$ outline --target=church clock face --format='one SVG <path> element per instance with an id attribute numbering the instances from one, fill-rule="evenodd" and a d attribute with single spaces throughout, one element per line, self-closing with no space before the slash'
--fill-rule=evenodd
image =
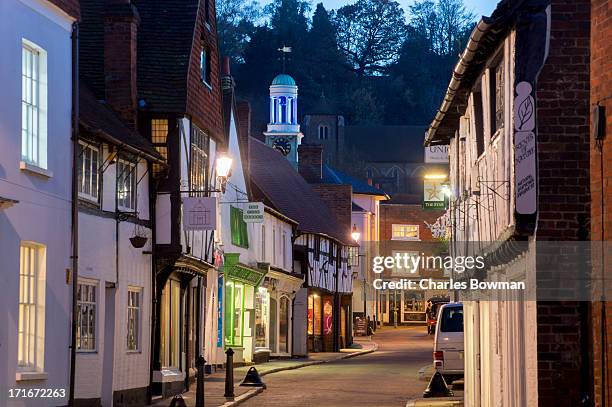
<path id="1" fill-rule="evenodd" d="M 285 156 L 287 156 L 291 151 L 291 145 L 290 143 L 287 139 L 283 138 L 278 138 L 273 141 L 272 147 L 280 152 Z"/>

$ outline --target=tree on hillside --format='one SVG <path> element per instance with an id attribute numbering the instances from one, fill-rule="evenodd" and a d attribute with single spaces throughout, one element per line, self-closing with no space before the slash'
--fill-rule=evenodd
<path id="1" fill-rule="evenodd" d="M 324 7 L 322 3 L 318 3 L 312 18 L 312 26 L 306 38 L 304 49 L 304 64 L 312 80 L 317 83 L 320 93 L 326 95 L 327 99 L 337 102 L 344 89 L 351 81 L 351 74 L 347 69 L 347 61 L 343 54 L 339 51 L 337 43 L 336 30 L 332 21 L 332 16 Z"/>
<path id="2" fill-rule="evenodd" d="M 335 21 L 338 34 L 338 44 L 341 51 L 345 54 L 353 69 L 359 77 L 385 72 L 389 64 L 396 60 L 400 46 L 404 38 L 405 31 L 404 12 L 397 1 L 385 0 L 357 0 L 356 3 L 344 6 L 337 11 Z"/>
<path id="3" fill-rule="evenodd" d="M 222 56 L 229 56 L 236 62 L 242 62 L 244 49 L 248 44 L 255 29 L 255 23 L 261 16 L 261 9 L 256 1 L 232 0 L 223 0 L 217 3 L 217 30 L 218 34 L 220 51 Z"/>

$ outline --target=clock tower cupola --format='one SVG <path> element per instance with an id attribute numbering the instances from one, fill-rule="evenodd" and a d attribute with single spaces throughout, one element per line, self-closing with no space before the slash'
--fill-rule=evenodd
<path id="1" fill-rule="evenodd" d="M 279 74 L 274 78 L 270 87 L 270 107 L 269 122 L 265 134 L 266 144 L 282 153 L 297 170 L 298 157 L 297 150 L 303 136 L 300 130 L 300 125 L 298 124 L 297 101 L 298 88 L 293 78 L 286 74 Z"/>

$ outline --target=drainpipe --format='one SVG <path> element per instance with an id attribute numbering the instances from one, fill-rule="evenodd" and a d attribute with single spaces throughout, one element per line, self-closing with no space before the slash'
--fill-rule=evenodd
<path id="1" fill-rule="evenodd" d="M 72 43 L 72 150 L 72 189 L 71 193 L 72 225 L 71 231 L 72 243 L 72 302 L 71 331 L 70 356 L 69 397 L 68 406 L 74 406 L 75 390 L 76 341 L 77 323 L 77 300 L 78 278 L 78 191 L 79 125 L 79 54 L 78 50 L 79 44 L 79 24 L 73 23 L 71 39 Z"/>
<path id="2" fill-rule="evenodd" d="M 150 348 L 149 373 L 149 385 L 147 391 L 147 403 L 151 404 L 152 400 L 153 384 L 153 375 L 155 359 L 156 336 L 157 322 L 157 280 L 156 276 L 157 272 L 156 227 L 155 219 L 156 211 L 157 183 L 149 182 L 149 218 L 153 221 L 151 231 L 152 238 L 151 241 L 151 249 L 152 253 L 151 262 L 151 300 L 150 304 L 151 308 Z M 148 163 L 149 172 L 152 168 L 152 164 Z"/>

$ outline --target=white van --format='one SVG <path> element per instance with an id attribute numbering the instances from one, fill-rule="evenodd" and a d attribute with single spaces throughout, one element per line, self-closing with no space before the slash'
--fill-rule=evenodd
<path id="1" fill-rule="evenodd" d="M 464 372 L 464 340 L 463 307 L 462 303 L 448 303 L 439 308 L 434 342 L 433 355 L 434 368 L 445 376 L 463 376 Z"/>

